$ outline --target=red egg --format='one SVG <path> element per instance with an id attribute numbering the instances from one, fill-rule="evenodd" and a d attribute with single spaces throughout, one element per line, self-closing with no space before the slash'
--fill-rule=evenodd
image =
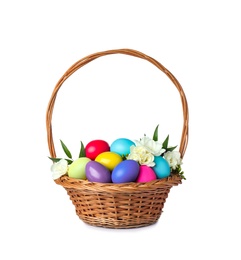
<path id="1" fill-rule="evenodd" d="M 93 140 L 86 145 L 85 150 L 86 157 L 92 160 L 96 160 L 94 159 L 101 153 L 105 152 L 110 151 L 110 147 L 108 143 L 106 141 L 102 140 Z"/>

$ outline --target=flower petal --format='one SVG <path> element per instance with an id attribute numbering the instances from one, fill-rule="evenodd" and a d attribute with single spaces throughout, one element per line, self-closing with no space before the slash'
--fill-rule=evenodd
<path id="1" fill-rule="evenodd" d="M 68 169 L 68 163 L 65 159 L 61 159 L 60 161 L 55 163 L 51 166 L 51 170 L 53 179 L 57 179 L 63 175 L 67 173 Z"/>

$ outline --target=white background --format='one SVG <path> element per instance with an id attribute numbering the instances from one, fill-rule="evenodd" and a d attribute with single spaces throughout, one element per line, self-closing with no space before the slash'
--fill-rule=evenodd
<path id="1" fill-rule="evenodd" d="M 239 1 L 205 1 L 141 1 L 72 1 L 30 1 L 0 1 L 0 16 L 1 39 L 0 48 L 0 107 L 1 123 L 0 134 L 1 171 L 0 190 L 1 210 L 0 217 L 1 259 L 93 259 L 219 259 L 241 259 L 240 244 L 240 194 L 241 173 L 240 168 L 240 113 L 241 21 Z M 47 105 L 53 89 L 58 80 L 74 62 L 92 53 L 116 48 L 130 48 L 138 50 L 158 60 L 175 75 L 183 87 L 188 100 L 190 116 L 190 127 L 189 142 L 183 166 L 187 180 L 172 189 L 165 205 L 164 211 L 157 224 L 139 229 L 115 230 L 91 227 L 79 220 L 64 189 L 53 182 L 50 171 L 51 161 L 47 158 L 49 154 L 46 135 L 45 116 Z M 170 133 L 170 144 L 177 145 L 180 139 L 182 114 L 178 92 L 164 74 L 146 62 L 129 56 L 113 55 L 113 57 L 101 58 L 84 67 L 61 88 L 54 112 L 54 135 L 57 154 L 62 155 L 59 139 L 63 139 L 74 155 L 78 153 L 79 140 L 87 141 L 96 138 L 112 139 L 122 134 L 131 138 L 140 138 L 144 133 L 150 136 L 158 123 L 160 137 L 164 138 Z M 99 100 L 93 104 L 94 96 Z"/>

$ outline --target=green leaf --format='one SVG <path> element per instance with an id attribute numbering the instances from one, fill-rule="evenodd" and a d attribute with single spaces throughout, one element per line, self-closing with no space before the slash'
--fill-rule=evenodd
<path id="1" fill-rule="evenodd" d="M 121 156 L 123 161 L 126 160 L 127 160 L 127 158 L 128 154 L 124 155 L 123 153 Z"/>
<path id="2" fill-rule="evenodd" d="M 82 140 L 81 142 L 81 146 L 79 156 L 79 158 L 84 157 L 86 156 L 84 146 Z"/>
<path id="3" fill-rule="evenodd" d="M 166 153 L 168 151 L 173 151 L 177 146 L 173 147 L 169 147 L 166 149 Z"/>
<path id="4" fill-rule="evenodd" d="M 64 159 L 69 163 L 67 164 L 70 164 L 74 161 L 69 159 L 68 159 Z"/>
<path id="5" fill-rule="evenodd" d="M 153 139 L 154 141 L 158 141 L 158 129 L 159 125 L 157 125 L 154 132 L 153 137 Z"/>
<path id="6" fill-rule="evenodd" d="M 64 151 L 68 158 L 72 159 L 72 156 L 69 150 L 66 146 L 62 141 L 63 140 L 60 140 L 62 147 Z"/>
<path id="7" fill-rule="evenodd" d="M 163 148 L 167 150 L 168 146 L 169 136 L 169 134 L 164 141 L 162 145 L 163 147 Z"/>
<path id="8" fill-rule="evenodd" d="M 185 172 L 181 171 L 178 173 L 181 178 L 185 180 L 186 180 L 185 175 L 184 177 L 184 173 Z"/>
<path id="9" fill-rule="evenodd" d="M 57 158 L 47 157 L 54 162 L 57 162 L 61 160 L 63 158 Z"/>
<path id="10" fill-rule="evenodd" d="M 185 176 L 184 175 L 184 171 L 182 171 L 181 165 L 176 166 L 178 167 L 173 171 L 174 174 L 178 174 L 182 179 L 186 180 Z"/>
<path id="11" fill-rule="evenodd" d="M 61 160 L 62 159 L 64 158 L 57 158 L 47 157 L 54 162 L 57 162 Z M 64 159 L 69 163 L 67 164 L 70 164 L 74 161 L 69 159 L 68 159 Z"/>

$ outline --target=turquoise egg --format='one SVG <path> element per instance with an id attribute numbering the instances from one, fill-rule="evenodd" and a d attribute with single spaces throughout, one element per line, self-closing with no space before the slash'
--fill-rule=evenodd
<path id="1" fill-rule="evenodd" d="M 130 152 L 130 147 L 133 145 L 135 145 L 135 143 L 129 139 L 125 138 L 120 138 L 118 139 L 117 139 L 111 144 L 110 149 L 111 152 L 114 152 L 120 155 L 121 156 L 125 156 L 129 154 Z"/>
<path id="2" fill-rule="evenodd" d="M 162 156 L 156 156 L 154 157 L 155 167 L 154 165 L 153 169 L 155 172 L 158 179 L 160 179 L 168 177 L 170 175 L 171 171 L 169 164 Z"/>

